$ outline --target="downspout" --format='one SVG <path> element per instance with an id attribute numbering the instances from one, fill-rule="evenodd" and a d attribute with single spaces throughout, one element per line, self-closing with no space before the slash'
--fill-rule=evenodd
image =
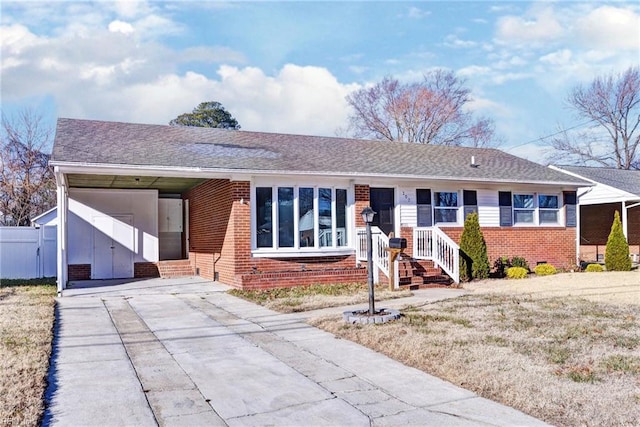
<path id="1" fill-rule="evenodd" d="M 58 222 L 57 227 L 57 290 L 58 296 L 62 296 L 62 292 L 66 287 L 68 275 L 67 256 L 67 224 L 68 202 L 68 196 L 65 178 L 64 174 L 60 171 L 58 167 L 54 167 L 54 172 L 56 180 L 57 194 L 57 218 Z"/>

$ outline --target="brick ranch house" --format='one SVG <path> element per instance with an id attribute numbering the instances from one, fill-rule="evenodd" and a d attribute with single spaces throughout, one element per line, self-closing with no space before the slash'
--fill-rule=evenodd
<path id="1" fill-rule="evenodd" d="M 570 175 L 590 182 L 593 186 L 579 189 L 578 194 L 580 223 L 579 234 L 580 238 L 579 253 L 579 258 L 584 261 L 603 261 L 606 245 L 616 210 L 620 213 L 623 231 L 629 245 L 632 258 L 636 264 L 640 259 L 640 170 L 624 170 L 600 167 L 558 166 L 553 167 Z"/>
<path id="2" fill-rule="evenodd" d="M 492 262 L 500 256 L 524 256 L 531 265 L 544 260 L 561 268 L 576 263 L 576 190 L 588 182 L 495 149 L 452 147 L 203 128 L 80 120 L 60 118 L 58 122 L 51 161 L 57 181 L 59 219 L 58 280 L 60 291 L 72 280 L 167 276 L 186 266 L 186 274 L 196 274 L 240 289 L 336 282 L 366 281 L 366 249 L 361 212 L 369 204 L 377 213 L 374 219 L 374 255 L 376 280 L 386 282 L 389 272 L 387 241 L 389 234 L 408 239 L 407 255 L 412 263 L 410 275 L 425 281 L 434 268 L 458 281 L 458 246 L 466 213 L 477 211 Z"/>

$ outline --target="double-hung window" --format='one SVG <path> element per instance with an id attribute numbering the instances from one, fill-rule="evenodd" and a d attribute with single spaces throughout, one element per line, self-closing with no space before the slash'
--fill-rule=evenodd
<path id="1" fill-rule="evenodd" d="M 435 223 L 458 223 L 458 192 L 434 192 L 434 215 Z"/>
<path id="2" fill-rule="evenodd" d="M 513 224 L 519 224 L 532 225 L 559 224 L 559 219 L 560 204 L 558 195 L 538 194 L 513 194 Z"/>
<path id="3" fill-rule="evenodd" d="M 513 206 L 514 224 L 534 224 L 535 220 L 534 216 L 535 208 L 534 203 L 535 199 L 533 194 L 513 194 Z"/>
<path id="4" fill-rule="evenodd" d="M 338 248 L 347 246 L 347 190 L 342 188 L 276 186 L 274 187 L 255 187 L 255 245 L 257 249 L 312 250 L 323 250 L 327 248 Z"/>
<path id="5" fill-rule="evenodd" d="M 559 201 L 557 195 L 550 195 L 538 194 L 539 220 L 540 224 L 558 224 Z"/>

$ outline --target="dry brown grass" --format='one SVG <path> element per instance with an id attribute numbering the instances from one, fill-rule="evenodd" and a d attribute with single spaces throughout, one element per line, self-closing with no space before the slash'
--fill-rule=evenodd
<path id="1" fill-rule="evenodd" d="M 517 290 L 500 293 L 480 293 L 438 302 L 421 307 L 404 309 L 402 320 L 382 325 L 350 325 L 337 317 L 314 319 L 311 323 L 344 338 L 360 343 L 395 359 L 473 391 L 484 397 L 498 401 L 558 426 L 607 426 L 640 425 L 640 306 L 632 304 L 607 304 L 576 297 L 550 297 L 543 292 L 527 294 Z M 555 277 L 555 287 L 559 286 L 560 275 Z M 508 282 L 496 281 L 495 287 Z"/>
<path id="2" fill-rule="evenodd" d="M 594 273 L 565 273 L 547 276 L 540 276 L 532 275 L 528 278 L 520 280 L 485 280 L 463 284 L 465 288 L 474 292 L 482 293 L 493 292 L 509 294 L 514 293 L 531 295 L 535 297 L 563 297 L 567 296 L 580 297 L 596 302 L 602 302 L 614 304 L 623 304 L 640 305 L 640 271 L 635 270 L 628 272 L 619 272 L 615 271 Z"/>
<path id="3" fill-rule="evenodd" d="M 366 285 L 360 284 L 338 284 L 334 285 L 319 285 L 247 291 L 234 289 L 229 291 L 232 295 L 240 297 L 262 305 L 273 310 L 284 313 L 302 312 L 331 307 L 336 307 L 359 304 L 368 302 L 368 289 Z M 375 299 L 377 301 L 401 298 L 413 295 L 410 290 L 392 291 L 382 286 L 376 286 L 374 293 Z"/>
<path id="4" fill-rule="evenodd" d="M 43 394 L 45 389 L 53 334 L 55 286 L 40 285 L 38 286 L 0 286 L 0 426 L 9 425 L 38 426 L 44 409 Z"/>

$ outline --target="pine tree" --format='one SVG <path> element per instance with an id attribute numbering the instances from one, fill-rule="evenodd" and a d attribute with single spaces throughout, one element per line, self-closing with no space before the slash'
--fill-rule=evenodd
<path id="1" fill-rule="evenodd" d="M 490 267 L 487 252 L 486 244 L 480 227 L 477 213 L 474 212 L 468 215 L 465 221 L 460 243 L 460 276 L 461 280 L 471 280 L 475 278 L 480 279 L 489 277 Z"/>
<path id="2" fill-rule="evenodd" d="M 629 247 L 623 232 L 619 212 L 615 211 L 614 219 L 608 239 L 605 252 L 605 266 L 608 271 L 627 271 L 631 270 L 631 260 L 629 256 Z"/>

